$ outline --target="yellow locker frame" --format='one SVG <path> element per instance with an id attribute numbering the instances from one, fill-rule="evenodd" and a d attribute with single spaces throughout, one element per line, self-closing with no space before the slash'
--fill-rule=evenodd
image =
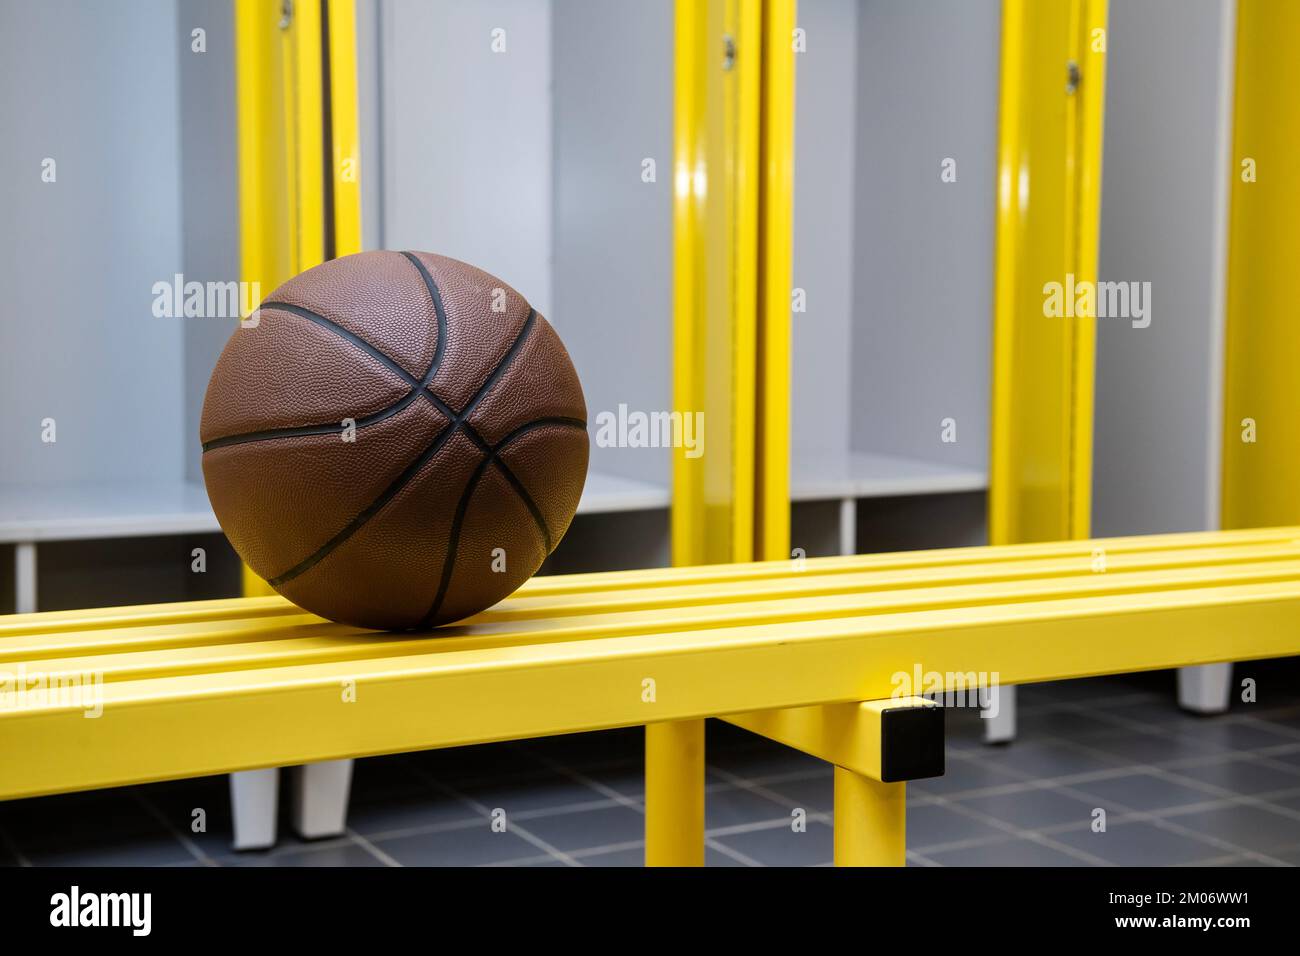
<path id="1" fill-rule="evenodd" d="M 1275 0 L 1238 0 L 1234 126 L 1230 197 L 1222 452 L 1221 526 L 1227 529 L 1300 522 L 1300 325 L 1297 321 L 1292 278 L 1300 261 L 1300 183 L 1295 174 L 1296 157 L 1300 154 L 1300 61 L 1295 54 L 1295 38 L 1300 35 L 1300 4 Z"/>
<path id="2" fill-rule="evenodd" d="M 671 521 L 672 563 L 682 565 L 789 557 L 789 314 L 793 169 L 794 0 L 678 0 L 675 7 L 674 206 L 674 410 L 704 412 L 707 453 L 691 460 L 680 449 L 674 452 Z M 646 730 L 647 865 L 703 865 L 704 855 L 704 720 L 649 724 Z"/>
<path id="3" fill-rule="evenodd" d="M 289 7 L 278 0 L 234 0 L 241 279 L 259 286 L 263 297 L 291 277 L 328 259 L 361 251 L 360 164 L 357 99 L 355 0 L 301 0 Z M 244 567 L 244 592 L 249 596 L 273 593 L 267 584 Z"/>
<path id="4" fill-rule="evenodd" d="M 677 1 L 675 169 L 675 408 L 704 409 L 714 442 L 722 431 L 725 452 L 674 461 L 673 552 L 674 564 L 787 557 L 789 541 L 789 304 L 793 175 L 794 3 L 737 0 Z M 1044 315 L 1045 283 L 1096 283 L 1107 6 L 1104 0 L 1004 0 L 999 128 L 989 524 L 991 543 L 1083 538 L 1089 534 L 1095 319 L 1086 313 L 1049 320 Z M 700 720 L 647 726 L 647 864 L 697 865 L 703 862 L 704 724 Z M 718 69 L 719 36 L 732 42 L 727 69 Z M 864 844 L 854 858 L 890 848 Z M 871 781 L 843 781 L 845 794 Z M 761 44 L 759 63 L 744 54 Z"/>
<path id="5" fill-rule="evenodd" d="M 1088 537 L 1090 528 L 1095 317 L 1087 315 L 1046 316 L 1046 283 L 1059 282 L 1064 290 L 1096 281 L 1098 243 L 1107 10 L 1106 0 L 1004 0 L 996 213 L 993 394 L 990 444 L 989 539 L 991 545 Z"/>

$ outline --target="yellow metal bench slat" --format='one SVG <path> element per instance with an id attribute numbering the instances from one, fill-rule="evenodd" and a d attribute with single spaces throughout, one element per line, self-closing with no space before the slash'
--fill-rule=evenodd
<path id="1" fill-rule="evenodd" d="M 72 654 L 66 644 L 55 650 L 38 639 L 0 641 L 0 667 L 13 669 L 18 663 L 52 676 L 97 671 L 105 681 L 171 676 L 206 671 L 381 658 L 476 649 L 770 623 L 1080 598 L 1091 598 L 1244 584 L 1300 581 L 1300 557 L 1293 560 L 1130 573 L 1112 573 L 929 587 L 883 589 L 867 586 L 855 591 L 785 596 L 778 594 L 719 595 L 714 603 L 695 602 L 673 607 L 667 616 L 663 608 L 601 609 L 552 617 L 510 618 L 441 629 L 442 636 L 379 634 L 324 622 L 310 615 L 279 619 L 270 631 L 262 620 L 224 622 L 220 627 L 202 623 L 132 629 L 112 643 L 99 642 Z"/>
<path id="2" fill-rule="evenodd" d="M 993 547 L 975 547 L 807 559 L 799 575 L 813 576 L 911 569 L 955 569 L 980 564 L 1003 565 L 1029 560 L 1078 559 L 1090 561 L 1095 549 L 1103 549 L 1110 563 L 1127 554 L 1150 554 L 1153 560 L 1195 561 L 1194 551 L 1277 547 L 1300 549 L 1300 527 L 1138 536 Z M 0 616 L 0 635 L 82 631 L 150 623 L 167 624 L 198 620 L 225 620 L 258 616 L 297 615 L 302 611 L 278 596 L 44 612 Z M 724 583 L 778 581 L 792 577 L 792 564 L 783 561 L 746 564 L 712 565 L 540 577 L 527 582 L 509 601 L 557 596 Z"/>
<path id="3" fill-rule="evenodd" d="M 853 614 L 862 609 L 908 610 L 1081 595 L 1294 578 L 1300 549 L 1260 548 L 1239 552 L 1205 549 L 1155 560 L 1141 554 L 1119 555 L 1108 563 L 1106 573 L 1095 573 L 1079 560 L 1027 561 L 1005 564 L 831 575 L 791 574 L 784 580 L 601 592 L 568 599 L 515 597 L 461 625 L 441 629 L 436 638 L 422 635 L 405 639 L 414 647 L 428 640 L 451 641 L 514 633 L 518 640 L 570 640 L 592 635 L 609 636 L 619 627 L 681 629 L 696 620 L 720 627 L 761 617 L 782 621 L 808 615 Z M 236 618 L 224 613 L 215 620 L 199 615 L 173 623 L 133 625 L 125 613 L 114 627 L 49 633 L 35 630 L 0 637 L 0 664 L 245 643 L 250 657 L 259 653 L 254 643 L 319 640 L 349 657 L 388 653 L 395 637 L 327 622 L 288 606 L 294 612 Z M 347 643 L 356 644 L 356 651 L 341 649 Z M 776 601 L 804 603 L 777 606 Z M 111 671 L 107 661 L 95 665 Z"/>
<path id="4" fill-rule="evenodd" d="M 438 636 L 380 635 L 321 621 L 274 597 L 0 618 L 0 670 L 76 674 L 88 668 L 102 676 L 103 715 L 92 719 L 68 701 L 0 700 L 0 736 L 8 756 L 0 772 L 0 798 L 252 768 L 783 707 L 889 697 L 897 674 L 998 672 L 1002 684 L 1300 653 L 1300 530 L 1289 528 L 1249 532 L 1165 536 L 807 561 L 802 572 L 780 563 L 539 579 L 500 606 Z M 1099 549 L 1106 553 L 1106 573 L 1094 573 L 1091 557 Z M 654 681 L 654 702 L 642 700 L 646 680 Z M 345 703 L 344 684 L 356 687 L 356 703 Z"/>
<path id="5" fill-rule="evenodd" d="M 889 697 L 898 687 L 894 676 L 915 671 L 960 674 L 997 671 L 1002 684 L 1300 653 L 1300 581 L 1232 586 L 753 625 L 586 640 L 455 649 L 431 640 L 421 654 L 105 683 L 104 714 L 91 720 L 75 705 L 25 707 L 0 716 L 6 756 L 0 775 L 0 796 L 13 797 L 234 770 L 589 730 L 762 709 Z M 654 680 L 655 700 L 643 699 L 646 679 Z M 355 687 L 356 702 L 346 702 L 345 687 Z"/>
<path id="6" fill-rule="evenodd" d="M 809 560 L 800 572 L 783 563 L 727 565 L 534 579 L 501 604 L 470 620 L 476 624 L 538 615 L 565 616 L 597 609 L 668 607 L 750 594 L 766 597 L 780 593 L 791 596 L 991 580 L 1023 580 L 1060 575 L 1096 576 L 1092 564 L 1093 549 L 1105 547 L 1106 573 L 1291 558 L 1300 554 L 1300 530 L 1272 528 L 1268 531 L 1158 536 L 998 548 L 971 548 Z M 199 602 L 0 616 L 0 659 L 5 659 L 12 636 L 21 644 L 39 636 L 43 655 L 124 639 L 125 630 L 264 618 L 274 627 L 303 623 L 303 612 L 278 596 Z M 600 582 L 580 589 L 574 582 L 585 578 Z M 70 635 L 66 644 L 50 637 L 55 634 Z"/>
<path id="7" fill-rule="evenodd" d="M 968 564 L 1013 562 L 1028 559 L 1071 558 L 1090 557 L 1095 549 L 1102 549 L 1109 555 L 1137 552 L 1150 553 L 1229 547 L 1247 547 L 1270 544 L 1300 546 L 1300 527 L 1286 527 L 1130 536 L 1089 540 L 1074 540 L 1016 545 L 951 548 L 805 559 L 805 573 L 834 573 L 905 568 L 952 567 Z M 527 583 L 518 593 L 534 594 L 588 593 L 592 591 L 740 580 L 769 580 L 788 576 L 792 563 L 771 561 L 745 564 L 721 564 L 539 577 Z"/>

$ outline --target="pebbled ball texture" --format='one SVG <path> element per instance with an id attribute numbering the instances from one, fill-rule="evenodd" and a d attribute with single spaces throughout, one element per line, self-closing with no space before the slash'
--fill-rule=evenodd
<path id="1" fill-rule="evenodd" d="M 380 629 L 424 628 L 464 618 L 502 599 L 533 575 L 568 528 L 583 490 L 589 453 L 583 392 L 568 354 L 552 327 L 506 284 L 467 263 L 425 252 L 366 252 L 327 262 L 285 282 L 259 307 L 256 326 L 240 327 L 227 344 L 210 379 L 201 420 L 204 481 L 217 518 L 241 558 L 285 597 L 311 612 L 348 624 Z"/>

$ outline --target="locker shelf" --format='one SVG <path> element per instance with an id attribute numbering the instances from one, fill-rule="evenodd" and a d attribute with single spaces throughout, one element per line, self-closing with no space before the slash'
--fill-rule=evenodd
<path id="1" fill-rule="evenodd" d="M 987 474 L 980 470 L 910 458 L 859 452 L 828 452 L 824 454 L 799 456 L 792 464 L 791 496 L 794 501 L 806 501 L 983 491 L 987 486 Z"/>

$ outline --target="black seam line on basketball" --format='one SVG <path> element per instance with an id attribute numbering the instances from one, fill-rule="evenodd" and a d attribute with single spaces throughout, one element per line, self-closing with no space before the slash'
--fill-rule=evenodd
<path id="1" fill-rule="evenodd" d="M 577 419 L 562 417 L 554 417 L 534 420 L 519 426 L 494 446 L 489 447 L 471 427 L 465 426 L 477 445 L 485 451 L 485 456 L 477 467 L 458 502 L 438 591 L 429 609 L 415 628 L 427 628 L 442 606 L 452 574 L 461 525 L 473 494 L 487 467 L 494 462 L 500 467 L 532 515 L 543 535 L 547 557 L 552 551 L 550 535 L 540 511 L 522 484 L 499 456 L 501 451 L 519 437 L 538 428 L 550 426 L 578 428 L 585 431 L 586 423 Z"/>
<path id="2" fill-rule="evenodd" d="M 536 419 L 518 426 L 493 447 L 493 451 L 499 451 L 524 433 L 545 426 L 555 426 L 575 428 L 586 431 L 587 423 L 581 419 L 559 416 Z"/>
<path id="3" fill-rule="evenodd" d="M 311 569 L 351 536 L 400 492 L 421 468 L 436 455 L 455 432 L 455 428 L 449 425 L 442 430 L 430 445 L 411 462 L 387 488 L 340 531 L 314 552 L 298 564 L 267 582 L 274 587 L 291 580 Z"/>
<path id="4" fill-rule="evenodd" d="M 393 404 L 357 420 L 354 427 L 360 429 L 384 420 L 404 410 L 418 395 L 431 396 L 426 390 L 440 368 L 445 351 L 448 324 L 440 290 L 423 264 L 409 252 L 402 252 L 403 256 L 415 267 L 428 293 L 435 312 L 437 335 L 434 355 L 424 375 L 418 380 L 388 356 L 330 320 L 302 307 L 276 302 L 265 303 L 259 308 L 276 308 L 305 318 L 379 357 L 381 362 L 400 376 L 411 388 L 407 395 Z M 203 452 L 232 445 L 279 438 L 342 433 L 343 425 L 323 424 L 291 426 L 223 437 L 202 444 Z M 445 407 L 433 399 L 433 404 L 445 413 Z"/>
<path id="5" fill-rule="evenodd" d="M 586 430 L 586 423 L 577 419 L 558 417 L 536 419 L 516 428 L 488 451 L 491 459 L 501 471 L 531 514 L 543 538 L 548 557 L 554 549 L 553 539 L 544 517 L 526 487 L 500 456 L 500 452 L 516 439 L 530 431 L 543 427 L 562 427 Z"/>
<path id="6" fill-rule="evenodd" d="M 426 389 L 423 394 L 427 401 L 437 410 L 450 420 L 454 421 L 460 418 L 460 414 L 453 408 L 449 405 L 443 402 L 436 396 Z"/>
<path id="7" fill-rule="evenodd" d="M 545 552 L 548 556 L 553 550 L 551 533 L 538 506 L 521 481 L 498 454 L 499 451 L 530 427 L 541 427 L 545 425 L 570 426 L 578 423 L 585 431 L 585 424 L 573 419 L 557 419 L 538 419 L 518 428 L 494 447 L 487 444 L 473 427 L 466 422 L 463 427 L 467 435 L 500 470 L 530 513 L 538 530 L 543 538 Z"/>
<path id="8" fill-rule="evenodd" d="M 530 431 L 544 427 L 560 427 L 577 428 L 585 431 L 586 423 L 576 419 L 556 417 L 539 419 L 520 426 L 491 448 L 489 454 L 491 459 L 501 471 L 531 514 L 543 537 L 547 557 L 552 553 L 554 546 L 550 531 L 539 508 L 525 486 L 500 456 L 500 452 L 516 439 Z"/>
<path id="9" fill-rule="evenodd" d="M 430 608 L 417 624 L 416 629 L 427 628 L 442 606 L 447 592 L 454 567 L 454 560 L 462 527 L 471 497 L 492 459 L 488 456 L 482 459 L 472 474 L 458 502 L 448 540 L 447 549 L 438 589 Z"/>
<path id="10" fill-rule="evenodd" d="M 544 518 L 534 500 L 518 478 L 505 462 L 494 454 L 490 458 L 491 463 L 495 465 L 514 489 L 517 495 L 530 513 L 538 530 L 542 533 L 545 553 L 548 557 L 553 550 L 550 532 Z"/>
<path id="11" fill-rule="evenodd" d="M 426 387 L 431 381 L 441 364 L 445 350 L 448 331 L 446 314 L 440 291 L 424 264 L 412 252 L 404 251 L 400 254 L 407 259 L 416 269 L 425 285 L 434 307 L 437 326 L 437 338 L 433 360 L 423 382 Z"/>
<path id="12" fill-rule="evenodd" d="M 475 393 L 468 404 L 458 416 L 457 422 L 467 419 L 512 363 L 534 327 L 537 313 L 530 307 L 528 316 L 523 326 L 510 347 L 486 380 Z"/>
<path id="13" fill-rule="evenodd" d="M 263 303 L 259 310 L 270 309 L 287 312 L 305 319 L 347 340 L 398 375 L 411 385 L 415 385 L 418 380 L 395 360 L 365 340 L 333 321 L 309 309 L 288 303 L 271 301 Z"/>
<path id="14" fill-rule="evenodd" d="M 411 479 L 461 427 L 467 417 L 513 361 L 532 328 L 536 313 L 530 309 L 529 317 L 511 345 L 488 378 L 472 398 L 468 406 L 438 434 L 428 448 L 416 458 L 380 496 L 320 548 L 297 565 L 267 582 L 274 587 L 287 582 L 311 569 L 354 533 L 395 496 Z"/>
<path id="15" fill-rule="evenodd" d="M 261 432 L 247 433 L 210 441 L 202 446 L 205 453 L 212 450 L 233 445 L 282 438 L 287 438 L 326 434 L 341 434 L 345 429 L 342 424 L 325 424 L 278 428 Z M 363 417 L 356 419 L 354 425 L 358 431 L 394 416 L 403 411 L 420 396 L 420 389 L 414 388 L 392 405 Z"/>

